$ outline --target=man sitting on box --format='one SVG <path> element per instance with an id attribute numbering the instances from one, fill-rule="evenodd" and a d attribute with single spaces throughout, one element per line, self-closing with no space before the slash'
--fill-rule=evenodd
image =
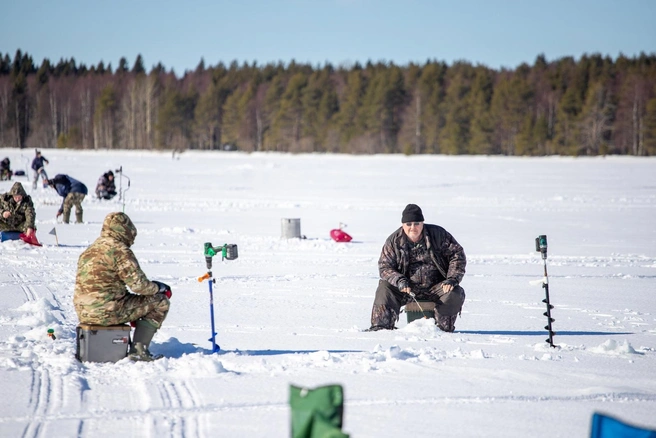
<path id="1" fill-rule="evenodd" d="M 156 331 L 160 328 L 168 313 L 172 293 L 169 286 L 161 282 L 148 280 L 131 249 L 137 234 L 136 228 L 128 216 L 120 211 L 107 214 L 102 227 L 101 235 L 79 256 L 74 296 L 74 304 L 80 323 L 106 326 L 122 324 L 129 322 L 136 326 L 129 354 L 130 358 L 137 361 L 151 361 L 162 356 L 152 356 L 148 348 Z"/>
<path id="2" fill-rule="evenodd" d="M 7 232 L 24 233 L 29 239 L 36 239 L 35 232 L 35 211 L 33 202 L 30 196 L 26 192 L 20 182 L 16 182 L 6 194 L 0 195 L 0 232 Z"/>
<path id="3" fill-rule="evenodd" d="M 421 208 L 414 204 L 408 204 L 402 213 L 402 226 L 388 237 L 382 249 L 378 264 L 379 268 L 380 278 L 372 309 L 370 331 L 385 329 L 393 329 L 399 315 L 401 306 L 417 300 L 431 301 L 435 303 L 434 315 L 437 326 L 441 331 L 450 332 L 455 331 L 455 322 L 465 300 L 465 291 L 459 285 L 465 273 L 466 259 L 463 248 L 450 233 L 440 226 L 424 223 L 424 218 Z"/>

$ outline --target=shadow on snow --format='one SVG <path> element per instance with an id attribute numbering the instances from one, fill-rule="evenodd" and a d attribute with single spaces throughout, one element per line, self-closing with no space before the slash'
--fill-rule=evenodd
<path id="1" fill-rule="evenodd" d="M 544 331 L 522 331 L 500 330 L 461 330 L 463 331 L 457 330 L 454 334 L 468 334 L 491 335 L 520 336 L 541 336 L 548 335 L 548 332 Z M 586 331 L 555 331 L 555 335 L 560 336 L 597 336 L 604 335 L 602 336 L 615 335 L 631 335 L 635 333 L 631 332 L 608 332 Z"/>

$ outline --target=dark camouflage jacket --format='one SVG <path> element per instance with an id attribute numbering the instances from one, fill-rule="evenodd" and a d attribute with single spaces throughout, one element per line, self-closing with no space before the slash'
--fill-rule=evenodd
<path id="1" fill-rule="evenodd" d="M 463 249 L 453 236 L 442 227 L 430 224 L 424 224 L 423 234 L 424 244 L 430 255 L 430 258 L 445 280 L 453 280 L 459 284 L 465 274 L 466 262 L 466 257 Z M 411 243 L 401 227 L 388 237 L 383 247 L 378 264 L 381 279 L 400 289 L 406 286 L 410 286 L 408 278 L 409 272 Z"/>
<path id="2" fill-rule="evenodd" d="M 105 173 L 100 176 L 100 177 L 97 183 L 96 189 L 96 193 L 97 193 L 102 190 L 104 190 L 110 192 L 115 192 L 116 190 L 115 183 L 113 179 L 111 181 L 109 178 L 109 173 Z"/>
<path id="3" fill-rule="evenodd" d="M 79 256 L 74 296 L 73 301 L 80 320 L 102 320 L 106 314 L 113 314 L 117 309 L 116 302 L 130 293 L 126 286 L 134 293 L 142 295 L 155 295 L 158 291 L 158 286 L 149 280 L 141 269 L 137 260 L 130 247 L 134 243 L 137 233 L 136 228 L 128 216 L 123 213 L 111 213 L 105 218 L 100 236 Z"/>
<path id="4" fill-rule="evenodd" d="M 28 196 L 20 182 L 16 182 L 8 192 L 0 196 L 0 231 L 19 231 L 24 232 L 29 228 L 35 229 L 35 212 L 33 202 L 30 196 Z M 20 195 L 23 197 L 20 203 L 16 203 L 13 198 L 14 195 Z M 8 211 L 12 214 L 7 218 L 2 217 L 3 211 Z"/>

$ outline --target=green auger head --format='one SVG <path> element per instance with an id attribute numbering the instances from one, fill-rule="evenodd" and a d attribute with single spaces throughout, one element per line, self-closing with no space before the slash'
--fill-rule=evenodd
<path id="1" fill-rule="evenodd" d="M 204 254 L 206 262 L 207 269 L 211 271 L 212 265 L 212 257 L 216 255 L 216 252 L 212 246 L 213 245 L 209 242 L 205 242 L 207 243 L 204 243 Z"/>
<path id="2" fill-rule="evenodd" d="M 212 262 L 212 257 L 213 257 L 221 252 L 222 259 L 233 260 L 238 258 L 238 252 L 236 244 L 225 244 L 219 247 L 213 247 L 209 241 L 204 244 L 204 253 L 206 261 L 207 268 L 211 270 Z"/>

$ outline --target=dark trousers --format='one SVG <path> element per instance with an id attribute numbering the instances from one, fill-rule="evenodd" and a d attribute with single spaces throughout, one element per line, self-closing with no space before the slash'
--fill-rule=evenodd
<path id="1" fill-rule="evenodd" d="M 384 280 L 379 280 L 379 284 L 377 288 L 372 310 L 371 321 L 372 327 L 378 327 L 388 329 L 393 329 L 400 312 L 400 308 L 413 300 L 411 296 L 402 292 L 396 287 Z M 443 291 L 443 283 L 438 283 L 428 291 L 418 292 L 415 298 L 419 301 L 431 301 L 435 303 L 435 318 L 437 322 L 439 316 L 452 316 L 458 314 L 461 310 L 465 300 L 465 292 L 462 287 L 456 286 L 448 293 Z"/>

